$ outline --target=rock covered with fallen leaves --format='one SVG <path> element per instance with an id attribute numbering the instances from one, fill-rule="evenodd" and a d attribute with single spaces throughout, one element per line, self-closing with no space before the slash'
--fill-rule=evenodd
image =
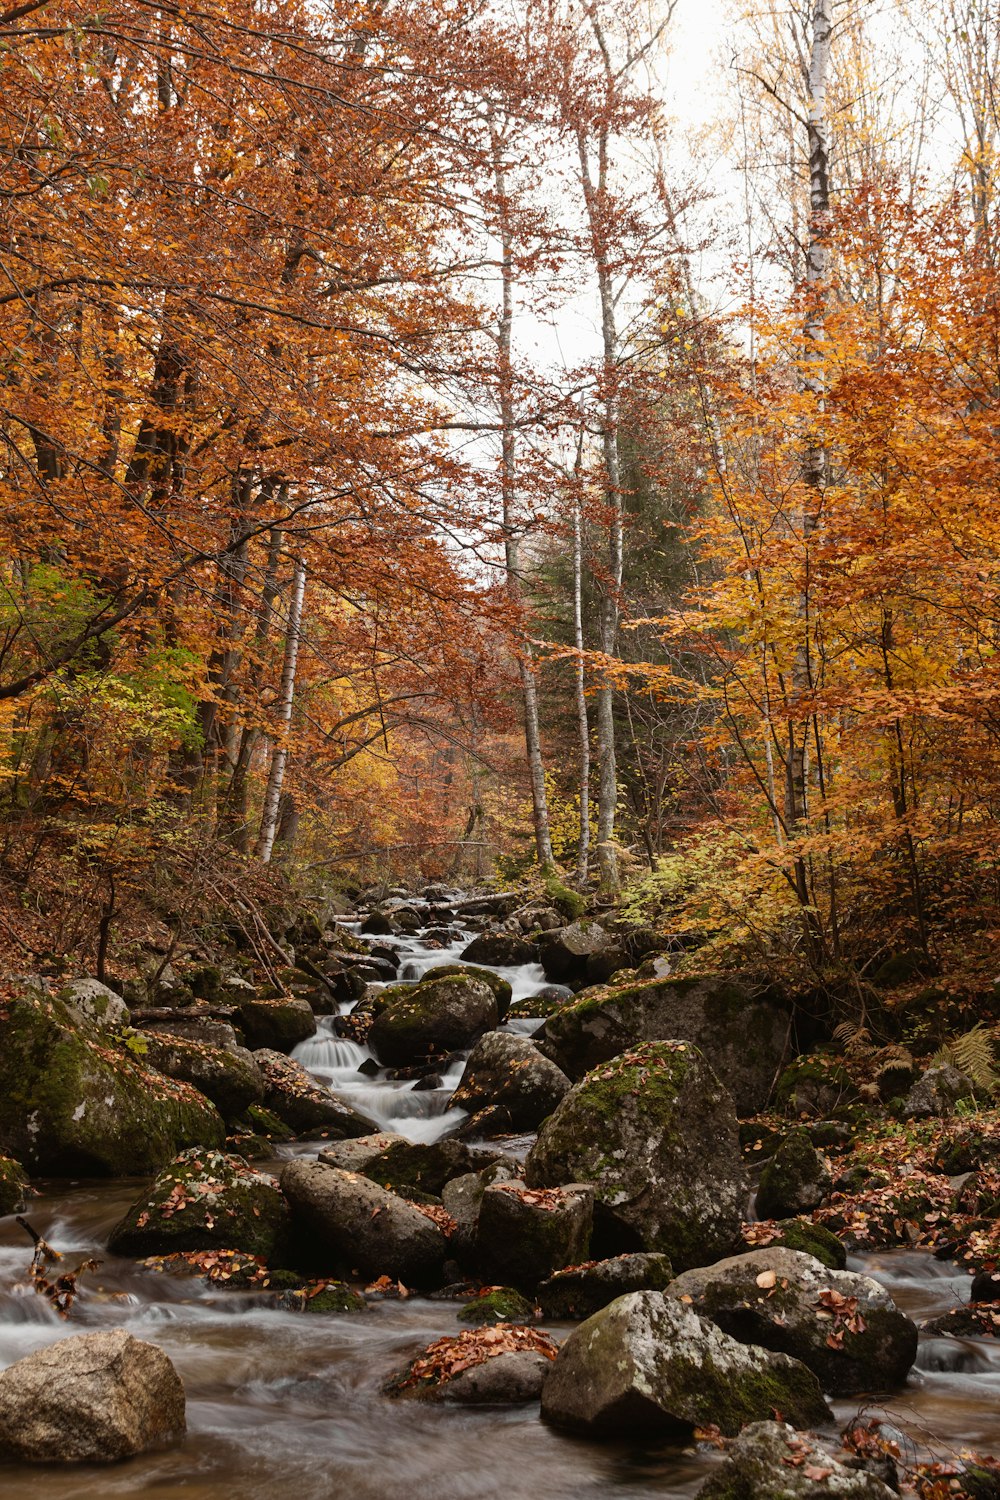
<path id="1" fill-rule="evenodd" d="M 257 1062 L 247 1049 L 237 1046 L 223 1048 L 167 1032 L 145 1029 L 142 1039 L 145 1044 L 144 1059 L 147 1065 L 169 1077 L 189 1083 L 213 1102 L 227 1121 L 242 1115 L 250 1106 L 261 1103 L 264 1096 L 264 1080 Z"/>
<path id="2" fill-rule="evenodd" d="M 504 1323 L 437 1340 L 386 1384 L 386 1395 L 463 1404 L 516 1404 L 537 1399 L 557 1353 L 557 1345 L 546 1335 L 531 1327 Z"/>
<path id="3" fill-rule="evenodd" d="M 313 1262 L 325 1257 L 347 1272 L 357 1270 L 362 1276 L 387 1276 L 415 1286 L 440 1285 L 442 1268 L 449 1251 L 448 1235 L 452 1222 L 443 1209 L 410 1202 L 361 1175 L 308 1159 L 291 1162 L 281 1174 L 281 1187 L 291 1207 L 298 1252 Z"/>
<path id="4" fill-rule="evenodd" d="M 594 1190 L 587 1184 L 572 1184 L 559 1188 L 531 1189 L 517 1179 L 487 1185 L 480 1202 L 473 1252 L 474 1260 L 481 1272 L 497 1282 L 505 1282 L 529 1292 L 563 1266 L 577 1263 L 588 1256 L 593 1219 Z"/>
<path id="5" fill-rule="evenodd" d="M 463 1133 L 480 1137 L 533 1131 L 554 1111 L 571 1086 L 570 1079 L 527 1037 L 503 1031 L 492 1031 L 482 1037 L 473 1049 L 451 1102 L 453 1107 L 469 1111 L 472 1117 Z"/>
<path id="6" fill-rule="evenodd" d="M 274 1179 L 252 1168 L 242 1157 L 217 1151 L 193 1148 L 176 1158 L 139 1197 L 110 1235 L 109 1248 L 117 1254 L 141 1257 L 174 1252 L 231 1249 L 269 1261 L 288 1242 L 290 1221 L 288 1206 Z"/>
<path id="7" fill-rule="evenodd" d="M 665 1292 L 743 1343 L 757 1345 L 794 1357 L 813 1370 L 825 1391 L 842 1396 L 897 1387 L 903 1383 L 915 1357 L 918 1337 L 915 1324 L 897 1308 L 888 1292 L 873 1279 L 853 1272 L 831 1270 L 812 1256 L 784 1248 L 769 1247 L 684 1273 L 671 1283 Z"/>
<path id="8" fill-rule="evenodd" d="M 182 1383 L 168 1357 L 161 1350 L 121 1329 L 69 1337 L 42 1349 L 0 1372 L 0 1460 L 28 1463 L 106 1463 L 121 1460 L 180 1439 L 185 1430 L 185 1397 Z"/>
<path id="9" fill-rule="evenodd" d="M 264 1081 L 264 1106 L 297 1133 L 321 1131 L 336 1139 L 364 1137 L 378 1132 L 378 1124 L 353 1108 L 320 1083 L 297 1061 L 277 1051 L 261 1048 L 253 1054 Z"/>
<path id="10" fill-rule="evenodd" d="M 558 1271 L 539 1286 L 536 1295 L 542 1313 L 545 1318 L 580 1320 L 586 1319 L 618 1297 L 634 1291 L 663 1291 L 674 1277 L 668 1256 L 654 1253 L 633 1253 L 607 1259 L 572 1265 Z"/>
<path id="11" fill-rule="evenodd" d="M 748 1190 L 740 1153 L 736 1113 L 732 1099 L 698 1049 L 679 1040 L 646 1044 L 591 1072 L 569 1092 L 543 1126 L 525 1164 L 525 1179 L 533 1187 L 590 1181 L 596 1190 L 595 1221 L 610 1249 L 643 1249 L 667 1254 L 677 1269 L 706 1264 L 731 1250 L 738 1237 Z"/>
<path id="12" fill-rule="evenodd" d="M 844 1451 L 836 1456 L 814 1439 L 796 1432 L 785 1422 L 765 1421 L 749 1424 L 729 1448 L 725 1460 L 697 1492 L 697 1500 L 821 1500 L 825 1495 L 845 1500 L 894 1500 L 897 1493 L 874 1474 L 852 1465 L 859 1461 Z"/>
<path id="13" fill-rule="evenodd" d="M 746 1423 L 768 1419 L 777 1408 L 795 1427 L 810 1427 L 831 1420 L 816 1376 L 803 1364 L 791 1357 L 740 1343 L 681 1303 L 656 1292 L 637 1292 L 620 1297 L 575 1329 L 563 1344 L 542 1390 L 542 1416 L 555 1425 L 599 1437 L 642 1435 L 677 1435 L 685 1430 L 714 1427 L 725 1435 L 735 1435 Z"/>

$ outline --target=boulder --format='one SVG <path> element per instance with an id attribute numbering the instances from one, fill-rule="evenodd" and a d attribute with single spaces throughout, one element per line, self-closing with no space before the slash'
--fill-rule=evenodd
<path id="1" fill-rule="evenodd" d="M 861 1274 L 831 1270 L 812 1256 L 784 1248 L 768 1247 L 682 1274 L 669 1285 L 666 1296 L 679 1300 L 738 1340 L 789 1355 L 809 1366 L 826 1390 L 840 1397 L 890 1389 L 902 1385 L 917 1353 L 917 1328 L 879 1283 Z"/>
<path id="2" fill-rule="evenodd" d="M 578 984 L 585 980 L 589 963 L 613 944 L 612 938 L 600 924 L 590 919 L 582 918 L 564 927 L 542 934 L 538 943 L 539 957 L 547 979 L 552 982 Z M 621 951 L 622 962 L 616 967 L 624 967 L 627 960 Z"/>
<path id="3" fill-rule="evenodd" d="M 439 1197 L 448 1182 L 489 1165 L 490 1158 L 485 1152 L 472 1150 L 457 1139 L 447 1139 L 430 1143 L 417 1143 L 400 1138 L 386 1143 L 378 1153 L 357 1169 L 381 1185 L 407 1196 L 410 1190 Z"/>
<path id="4" fill-rule="evenodd" d="M 832 1175 L 829 1162 L 815 1147 L 805 1129 L 794 1129 L 786 1136 L 762 1171 L 756 1198 L 757 1217 L 782 1219 L 809 1212 L 819 1206 L 832 1190 Z"/>
<path id="5" fill-rule="evenodd" d="M 487 985 L 492 991 L 496 999 L 499 1019 L 503 1021 L 507 1015 L 512 1001 L 512 987 L 510 982 L 491 970 L 471 965 L 456 963 L 439 965 L 427 970 L 418 983 L 422 984 L 435 979 L 459 976 L 468 976 L 479 980 Z"/>
<path id="6" fill-rule="evenodd" d="M 295 1047 L 315 1034 L 317 1029 L 314 1011 L 306 999 L 283 997 L 269 1000 L 256 998 L 240 1002 L 238 1012 L 240 1025 L 250 1050 L 267 1049 L 287 1054 L 292 1052 Z"/>
<path id="7" fill-rule="evenodd" d="M 945 1117 L 954 1114 L 958 1101 L 972 1098 L 974 1094 L 973 1084 L 966 1075 L 950 1064 L 930 1068 L 916 1081 L 903 1102 L 902 1113 L 905 1118 L 918 1119 Z"/>
<path id="8" fill-rule="evenodd" d="M 253 1054 L 264 1080 L 264 1106 L 297 1132 L 319 1131 L 339 1139 L 367 1136 L 378 1131 L 377 1124 L 357 1111 L 311 1076 L 302 1065 L 278 1052 L 262 1049 Z"/>
<path id="9" fill-rule="evenodd" d="M 793 1358 L 739 1343 L 683 1305 L 656 1292 L 637 1292 L 620 1297 L 576 1328 L 563 1344 L 543 1386 L 541 1410 L 546 1422 L 598 1437 L 676 1436 L 693 1428 L 715 1426 L 725 1435 L 735 1435 L 746 1423 L 769 1419 L 777 1408 L 796 1427 L 808 1427 L 832 1419 L 814 1374 Z"/>
<path id="10" fill-rule="evenodd" d="M 532 1328 L 509 1324 L 460 1333 L 457 1337 L 445 1337 L 432 1344 L 406 1368 L 390 1380 L 385 1388 L 387 1395 L 450 1403 L 476 1405 L 518 1404 L 538 1399 L 543 1381 L 556 1355 L 556 1345 L 545 1335 Z"/>
<path id="11" fill-rule="evenodd" d="M 663 1291 L 674 1277 L 668 1256 L 654 1253 L 636 1253 L 564 1268 L 537 1286 L 536 1299 L 544 1318 L 579 1321 L 588 1318 L 620 1296 L 637 1291 Z"/>
<path id="12" fill-rule="evenodd" d="M 271 1260 L 278 1245 L 288 1241 L 289 1211 L 274 1179 L 253 1169 L 241 1156 L 196 1148 L 182 1154 L 157 1177 L 151 1188 L 143 1191 L 111 1234 L 108 1247 L 113 1253 L 140 1258 L 152 1255 L 216 1249 L 232 1249 Z"/>
<path id="13" fill-rule="evenodd" d="M 767 1106 L 774 1084 L 788 1053 L 790 1016 L 788 1005 L 782 994 L 723 974 L 682 978 L 668 977 L 590 992 L 549 1016 L 539 1039 L 543 1051 L 573 1079 L 643 1042 L 676 1039 L 689 1041 L 699 1048 L 732 1094 L 740 1116 L 756 1114 Z"/>
<path id="14" fill-rule="evenodd" d="M 426 1286 L 438 1283 L 449 1245 L 440 1227 L 418 1207 L 360 1175 L 304 1159 L 287 1166 L 280 1177 L 281 1187 L 290 1204 L 296 1224 L 313 1247 L 330 1253 L 337 1262 L 367 1277 L 386 1275 L 410 1285 Z"/>
<path id="15" fill-rule="evenodd" d="M 410 1144 L 404 1137 L 394 1132 L 380 1131 L 370 1135 L 340 1140 L 325 1147 L 318 1153 L 318 1160 L 322 1163 L 353 1172 L 364 1173 L 368 1164 L 376 1159 L 387 1147 L 400 1144 Z"/>
<path id="16" fill-rule="evenodd" d="M 538 945 L 515 934 L 501 933 L 488 933 L 475 937 L 461 953 L 462 964 L 482 964 L 497 967 L 510 967 L 537 963 L 539 959 Z"/>
<path id="17" fill-rule="evenodd" d="M 28 1177 L 20 1163 L 8 1157 L 0 1156 L 0 1217 L 20 1212 L 25 1208 L 28 1194 Z"/>
<path id="18" fill-rule="evenodd" d="M 81 1027 L 65 1003 L 48 996 L 32 995 L 9 1000 L 0 1020 L 0 1148 L 20 1160 L 30 1171 L 53 1176 L 124 1176 L 153 1173 L 189 1145 L 219 1146 L 226 1129 L 216 1108 L 193 1088 L 147 1069 L 131 1051 L 113 1049 L 105 1035 Z"/>
<path id="19" fill-rule="evenodd" d="M 785 1422 L 761 1421 L 747 1426 L 728 1451 L 723 1462 L 697 1492 L 696 1500 L 822 1500 L 825 1495 L 841 1500 L 897 1500 L 898 1492 L 861 1466 L 861 1461 L 843 1451 L 837 1456 L 810 1437 L 798 1434 Z"/>
<path id="20" fill-rule="evenodd" d="M 95 978 L 79 978 L 71 981 L 60 989 L 60 995 L 74 1015 L 84 1024 L 101 1031 L 120 1032 L 132 1024 L 129 1010 L 122 998 L 108 986 Z"/>
<path id="21" fill-rule="evenodd" d="M 488 1111 L 488 1119 L 480 1122 L 479 1134 L 507 1134 L 535 1130 L 556 1107 L 571 1086 L 569 1078 L 526 1037 L 502 1031 L 488 1032 L 478 1041 L 469 1058 L 458 1087 L 452 1097 L 451 1106 L 469 1111 L 473 1116 L 468 1133 L 473 1133 L 481 1112 Z"/>
<path id="22" fill-rule="evenodd" d="M 184 1386 L 165 1353 L 121 1329 L 64 1338 L 0 1371 L 0 1461 L 27 1463 L 106 1463 L 124 1459 L 180 1439 L 186 1429 Z"/>
<path id="23" fill-rule="evenodd" d="M 147 1047 L 143 1055 L 146 1064 L 164 1075 L 190 1084 L 212 1101 L 227 1121 L 242 1115 L 251 1105 L 260 1103 L 265 1095 L 264 1082 L 259 1066 L 250 1052 L 241 1047 L 223 1048 L 156 1030 L 146 1030 L 142 1035 Z"/>
<path id="24" fill-rule="evenodd" d="M 849 1117 L 859 1103 L 860 1097 L 852 1079 L 840 1059 L 829 1054 L 815 1053 L 794 1060 L 782 1073 L 776 1089 L 776 1103 L 789 1114 L 797 1117 L 808 1116 L 826 1121 L 841 1117 Z"/>
<path id="25" fill-rule="evenodd" d="M 384 992 L 369 1033 L 369 1044 L 381 1062 L 389 1067 L 404 1067 L 467 1047 L 498 1024 L 497 1002 L 491 988 L 480 980 L 461 975 L 426 980 L 415 986 L 394 986 Z"/>
<path id="26" fill-rule="evenodd" d="M 529 1189 L 517 1179 L 486 1186 L 481 1199 L 475 1235 L 474 1257 L 479 1268 L 491 1281 L 511 1285 L 529 1292 L 558 1269 L 582 1261 L 588 1254 L 593 1218 L 593 1190 L 588 1186 L 575 1184 L 554 1189 Z"/>
<path id="27" fill-rule="evenodd" d="M 708 1263 L 731 1250 L 737 1240 L 747 1200 L 747 1187 L 739 1149 L 737 1120 L 732 1100 L 698 1050 L 686 1042 L 648 1043 L 592 1072 L 571 1090 L 543 1126 L 525 1164 L 525 1178 L 532 1187 L 572 1182 L 593 1182 L 596 1194 L 595 1227 L 610 1252 L 640 1249 L 665 1253 L 679 1270 Z"/>

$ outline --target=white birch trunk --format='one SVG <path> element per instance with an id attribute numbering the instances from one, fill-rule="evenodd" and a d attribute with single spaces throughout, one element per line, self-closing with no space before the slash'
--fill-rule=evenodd
<path id="1" fill-rule="evenodd" d="M 305 563 L 300 556 L 296 559 L 287 619 L 284 656 L 278 703 L 277 728 L 262 811 L 260 830 L 255 850 L 256 857 L 265 865 L 270 862 L 278 826 L 281 795 L 288 758 L 288 733 L 292 716 L 306 577 Z"/>
<path id="2" fill-rule="evenodd" d="M 579 732 L 580 754 L 580 808 L 577 880 L 581 886 L 585 885 L 589 876 L 590 816 L 590 729 L 585 688 L 585 668 L 582 654 L 584 645 L 582 600 L 582 520 L 579 496 L 575 496 L 573 514 L 573 578 L 574 600 L 574 640 L 577 652 L 576 671 L 576 703 Z"/>

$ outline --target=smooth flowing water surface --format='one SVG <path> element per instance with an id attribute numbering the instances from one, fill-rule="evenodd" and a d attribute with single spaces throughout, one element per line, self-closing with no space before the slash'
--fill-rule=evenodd
<path id="1" fill-rule="evenodd" d="M 55 1184 L 30 1209 L 31 1222 L 59 1250 L 104 1258 L 67 1322 L 60 1321 L 24 1283 L 31 1247 L 13 1218 L 0 1220 L 0 1367 L 58 1339 L 99 1328 L 122 1326 L 164 1348 L 185 1380 L 189 1434 L 181 1446 L 108 1468 L 3 1468 L 0 1480 L 4 1500 L 91 1500 L 115 1497 L 272 1500 L 278 1491 L 306 1500 L 407 1500 L 432 1495 L 439 1500 L 581 1500 L 680 1500 L 693 1495 L 715 1459 L 691 1448 L 594 1444 L 548 1430 L 535 1407 L 467 1410 L 388 1400 L 379 1393 L 383 1380 L 431 1339 L 457 1331 L 457 1304 L 420 1298 L 374 1303 L 366 1314 L 336 1317 L 309 1316 L 265 1307 L 263 1295 L 208 1290 L 195 1280 L 173 1278 L 106 1255 L 107 1236 L 142 1184 Z M 966 1447 L 1000 1451 L 1000 1350 L 986 1340 L 926 1339 L 909 1385 L 887 1408 L 909 1440 L 941 1457 Z M 451 1068 L 440 1089 L 414 1093 L 412 1086 L 357 1074 L 367 1050 L 334 1035 L 330 1021 L 296 1052 L 304 1064 L 384 1126 L 416 1140 L 434 1140 L 464 1116 L 447 1106 L 462 1065 Z M 969 1279 L 919 1252 L 897 1252 L 851 1260 L 851 1266 L 877 1276 L 910 1315 L 922 1319 L 968 1298 Z M 416 939 L 393 940 L 405 953 L 399 977 L 416 979 L 430 967 L 455 960 L 467 940 L 436 950 Z M 517 999 L 536 993 L 545 980 L 539 967 L 506 970 Z M 846 1421 L 864 1402 L 838 1403 L 837 1415 Z"/>

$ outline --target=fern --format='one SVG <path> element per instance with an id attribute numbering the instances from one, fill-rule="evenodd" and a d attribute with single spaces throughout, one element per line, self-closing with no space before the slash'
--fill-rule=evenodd
<path id="1" fill-rule="evenodd" d="M 931 1066 L 952 1065 L 967 1076 L 978 1093 L 995 1094 L 1000 1088 L 1000 1073 L 997 1069 L 994 1047 L 997 1036 L 997 1028 L 985 1026 L 980 1020 L 970 1031 L 953 1038 L 940 1049 L 931 1060 Z"/>
<path id="2" fill-rule="evenodd" d="M 866 1027 L 849 1019 L 838 1025 L 833 1033 L 833 1038 L 843 1049 L 846 1055 L 859 1059 L 873 1056 L 877 1050 L 873 1044 L 870 1032 Z"/>

